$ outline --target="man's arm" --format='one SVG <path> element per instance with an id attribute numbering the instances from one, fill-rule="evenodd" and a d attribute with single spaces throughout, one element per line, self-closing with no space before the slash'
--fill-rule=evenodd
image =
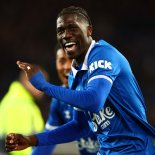
<path id="1" fill-rule="evenodd" d="M 73 106 L 73 107 L 77 107 L 81 109 L 95 113 L 98 113 L 103 107 L 112 86 L 112 80 L 111 82 L 108 80 L 103 78 L 99 78 L 91 80 L 87 85 L 87 89 L 83 91 L 70 90 L 70 89 L 63 88 L 60 86 L 56 86 L 51 84 L 46 81 L 43 75 L 36 66 L 33 65 L 28 63 L 18 61 L 17 63 L 19 67 L 20 68 L 25 71 L 26 74 L 31 83 L 38 89 L 42 91 L 48 95 L 63 101 Z"/>
<path id="2" fill-rule="evenodd" d="M 54 98 L 52 98 L 50 106 L 50 109 L 47 121 L 45 127 L 44 131 L 46 132 L 49 131 L 53 130 L 61 125 L 62 125 L 62 120 L 61 122 L 60 116 L 58 112 L 59 110 L 59 106 L 60 104 L 58 100 Z M 51 155 L 56 145 L 50 145 L 46 146 L 38 146 L 34 147 L 32 152 L 31 155 L 41 155 L 45 154 L 47 155 Z"/>
<path id="3" fill-rule="evenodd" d="M 47 155 L 51 155 L 53 151 L 54 150 L 56 145 L 49 145 L 45 146 L 37 146 L 33 147 L 33 149 L 31 155 L 41 155 L 46 154 Z M 45 127 L 44 132 L 48 132 L 52 130 L 47 130 Z"/>
<path id="4" fill-rule="evenodd" d="M 40 133 L 36 134 L 37 140 L 38 140 L 38 144 L 36 145 L 41 146 L 48 145 L 59 144 L 73 141 L 85 136 L 89 134 L 90 130 L 88 123 L 85 116 L 84 112 L 75 110 L 74 112 L 74 116 L 73 120 L 68 123 L 65 124 L 49 132 Z"/>
<path id="5" fill-rule="evenodd" d="M 63 101 L 75 107 L 79 108 L 83 110 L 89 111 L 95 113 L 99 112 L 103 107 L 111 88 L 112 84 L 112 83 L 107 80 L 103 78 L 100 78 L 92 80 L 87 84 L 87 89 L 82 91 L 82 90 L 80 91 L 72 90 L 51 84 L 46 81 L 41 72 L 38 72 L 32 76 L 30 80 L 31 83 L 38 89 L 42 91 L 48 95 Z"/>
<path id="6" fill-rule="evenodd" d="M 20 134 L 18 134 L 12 133 L 7 135 L 6 140 L 6 149 L 7 151 L 22 150 L 28 148 L 26 147 L 35 146 L 40 146 L 51 145 L 69 142 L 76 140 L 80 138 L 89 134 L 90 129 L 84 113 L 80 111 L 76 111 L 74 117 L 75 115 L 74 120 L 62 126 L 57 128 L 54 130 L 47 132 L 45 132 L 29 136 L 24 136 Z"/>

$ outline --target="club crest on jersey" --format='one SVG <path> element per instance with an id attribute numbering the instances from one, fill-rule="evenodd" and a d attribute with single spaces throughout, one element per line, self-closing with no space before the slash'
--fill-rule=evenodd
<path id="1" fill-rule="evenodd" d="M 100 60 L 92 62 L 89 66 L 89 71 L 90 73 L 98 68 L 100 68 L 112 70 L 112 63 L 110 61 L 104 60 Z"/>
<path id="2" fill-rule="evenodd" d="M 69 110 L 65 110 L 64 113 L 65 116 L 63 116 L 67 119 L 71 119 L 71 115 Z"/>

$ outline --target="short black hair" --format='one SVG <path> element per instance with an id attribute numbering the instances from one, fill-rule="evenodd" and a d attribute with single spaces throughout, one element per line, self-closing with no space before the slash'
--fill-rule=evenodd
<path id="1" fill-rule="evenodd" d="M 62 10 L 59 14 L 58 13 L 57 19 L 61 16 L 67 14 L 76 14 L 81 16 L 87 20 L 89 25 L 92 25 L 92 23 L 89 16 L 88 15 L 87 11 L 80 7 L 72 6 L 68 6 L 70 7 L 67 7 L 63 9 Z"/>

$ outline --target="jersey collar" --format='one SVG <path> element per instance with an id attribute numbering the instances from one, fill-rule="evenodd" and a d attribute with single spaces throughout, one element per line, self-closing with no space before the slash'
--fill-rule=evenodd
<path id="1" fill-rule="evenodd" d="M 91 44 L 87 52 L 82 66 L 81 70 L 88 70 L 88 67 L 87 62 L 88 56 L 91 50 L 95 45 L 96 41 L 95 43 L 95 40 L 92 40 Z"/>
<path id="2" fill-rule="evenodd" d="M 84 61 L 80 70 L 88 70 L 87 61 L 89 54 L 92 49 L 95 45 L 96 41 L 95 43 L 95 40 L 92 40 L 91 44 L 85 56 L 85 57 Z M 75 77 L 77 72 L 79 71 L 73 67 L 73 64 L 71 68 L 74 76 Z"/>

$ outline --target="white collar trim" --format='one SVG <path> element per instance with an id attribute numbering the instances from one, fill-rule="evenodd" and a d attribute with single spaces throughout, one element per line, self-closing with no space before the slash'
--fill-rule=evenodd
<path id="1" fill-rule="evenodd" d="M 82 66 L 81 70 L 88 70 L 87 62 L 88 56 L 91 50 L 95 45 L 96 41 L 95 43 L 95 40 L 92 40 L 91 44 L 87 52 Z"/>
<path id="2" fill-rule="evenodd" d="M 84 62 L 83 62 L 81 70 L 88 70 L 87 61 L 89 54 L 91 50 L 95 45 L 96 41 L 95 43 L 95 40 L 92 40 L 91 44 L 85 56 Z M 74 78 L 75 77 L 78 71 L 79 70 L 76 70 L 73 66 L 71 67 L 73 74 Z"/>

